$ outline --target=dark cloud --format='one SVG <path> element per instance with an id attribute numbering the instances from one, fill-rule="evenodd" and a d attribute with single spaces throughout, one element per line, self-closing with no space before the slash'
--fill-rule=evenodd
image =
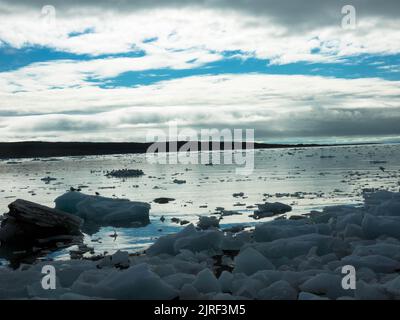
<path id="1" fill-rule="evenodd" d="M 291 116 L 273 123 L 265 129 L 261 127 L 256 131 L 256 136 L 261 138 L 270 137 L 329 137 L 360 136 L 381 136 L 400 135 L 400 109 L 388 108 L 350 109 L 338 109 L 333 108 L 329 109 L 315 110 L 311 112 L 291 114 Z"/>
<path id="2" fill-rule="evenodd" d="M 102 128 L 104 128 L 104 124 L 100 122 L 87 120 L 77 119 L 49 119 L 39 123 L 30 128 L 36 131 L 58 131 L 65 132 L 69 131 L 76 132 L 83 131 L 81 132 L 101 131 Z"/>
<path id="3" fill-rule="evenodd" d="M 48 5 L 52 5 L 61 10 L 78 9 L 115 10 L 124 13 L 143 9 L 162 8 L 179 8 L 193 6 L 241 11 L 254 15 L 263 15 L 272 19 L 276 22 L 288 27 L 310 27 L 323 26 L 331 24 L 340 24 L 342 15 L 341 8 L 345 5 L 350 4 L 356 7 L 358 18 L 378 17 L 382 19 L 393 18 L 398 19 L 400 11 L 400 0 L 385 0 L 381 1 L 373 0 L 355 0 L 351 1 L 343 0 L 331 0 L 327 1 L 315 0 L 300 1 L 286 0 L 166 0 L 120 0 L 116 1 L 102 0 L 72 0 L 68 1 L 58 0 L 49 1 L 45 0 L 32 1 L 28 0 L 0 0 L 0 4 L 4 5 L 11 8 L 17 6 L 28 8 L 36 8 L 40 10 L 42 6 Z"/>
<path id="4" fill-rule="evenodd" d="M 255 129 L 255 140 L 264 141 L 284 139 L 299 139 L 303 138 L 307 141 L 314 137 L 325 138 L 335 137 L 339 138 L 354 137 L 377 137 L 400 136 L 400 110 L 391 108 L 347 109 L 325 109 L 321 108 L 308 112 L 295 112 L 271 119 L 265 119 L 257 121 L 242 122 L 240 117 L 235 121 L 225 122 L 220 117 L 214 121 L 196 121 L 196 123 L 185 125 L 178 120 L 179 131 L 188 128 L 194 129 L 199 135 L 202 129 L 243 129 Z M 61 138 L 67 135 L 87 135 L 91 140 L 105 141 L 114 136 L 118 127 L 118 134 L 126 137 L 133 133 L 136 140 L 144 139 L 143 130 L 147 131 L 145 125 L 150 124 L 149 129 L 153 128 L 162 129 L 168 134 L 168 117 L 159 117 L 155 115 L 150 115 L 124 118 L 110 122 L 103 118 L 84 119 L 78 116 L 65 116 L 60 115 L 52 117 L 44 116 L 37 116 L 34 125 L 29 127 L 27 131 L 19 129 L 11 134 L 15 138 L 24 133 L 30 136 L 34 131 L 36 135 L 45 136 L 55 132 L 62 133 Z M 129 123 L 132 127 L 121 126 Z M 243 139 L 246 133 L 243 131 Z M 156 127 L 153 126 L 158 123 Z"/>
<path id="5" fill-rule="evenodd" d="M 283 117 L 277 117 L 272 120 L 263 120 L 258 122 L 236 123 L 227 125 L 226 123 L 218 122 L 211 123 L 208 121 L 200 122 L 193 126 L 196 130 L 216 128 L 221 129 L 227 128 L 232 130 L 236 128 L 245 129 L 255 129 L 255 138 L 261 140 L 272 138 L 316 137 L 337 137 L 360 136 L 383 136 L 400 135 L 400 109 L 396 108 L 341 109 L 333 108 L 327 109 L 317 108 L 312 111 L 299 113 L 292 113 L 288 114 Z"/>

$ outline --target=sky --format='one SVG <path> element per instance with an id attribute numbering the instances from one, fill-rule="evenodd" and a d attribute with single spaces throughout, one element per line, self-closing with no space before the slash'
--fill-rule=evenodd
<path id="1" fill-rule="evenodd" d="M 144 141 L 148 133 L 156 129 L 168 129 L 168 124 L 177 123 L 180 129 L 254 129 L 256 140 L 266 142 L 361 142 L 400 141 L 400 0 L 317 1 L 261 0 L 187 0 L 51 1 L 0 0 L 0 141 L 40 140 L 45 141 Z M 351 16 L 341 8 L 349 3 L 355 8 L 354 25 L 342 25 L 343 20 Z"/>

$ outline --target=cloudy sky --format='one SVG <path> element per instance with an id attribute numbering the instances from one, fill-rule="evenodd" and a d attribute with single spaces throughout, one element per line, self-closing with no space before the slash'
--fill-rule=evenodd
<path id="1" fill-rule="evenodd" d="M 0 141 L 32 140 L 69 141 L 144 141 L 147 132 L 155 128 L 165 128 L 175 120 L 181 128 L 253 128 L 258 141 L 365 141 L 400 140 L 400 7 L 399 0 L 309 1 L 269 0 L 212 0 L 192 1 L 182 0 L 56 1 L 0 0 Z M 352 4 L 356 10 L 356 28 L 342 28 L 342 6 Z"/>

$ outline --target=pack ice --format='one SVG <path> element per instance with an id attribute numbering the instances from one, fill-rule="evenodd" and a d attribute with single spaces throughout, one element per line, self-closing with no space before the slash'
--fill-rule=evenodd
<path id="1" fill-rule="evenodd" d="M 336 299 L 400 299 L 400 194 L 382 191 L 364 195 L 365 201 L 362 207 L 342 206 L 329 207 L 318 213 L 314 212 L 301 220 L 277 220 L 257 225 L 254 230 L 245 230 L 238 233 L 223 232 L 218 228 L 211 226 L 205 230 L 189 225 L 178 233 L 161 237 L 143 254 L 134 256 L 119 252 L 96 261 L 79 260 L 69 261 L 40 262 L 33 265 L 23 265 L 17 271 L 4 267 L 0 268 L 0 298 L 89 299 L 229 299 L 298 299 L 303 300 Z M 92 215 L 91 208 L 103 208 L 103 199 L 97 204 L 95 200 L 76 193 L 57 200 L 62 209 L 69 212 Z M 42 277 L 41 270 L 43 265 L 51 263 L 56 269 L 56 290 L 43 290 L 40 285 Z M 344 265 L 352 265 L 356 271 L 356 289 L 346 289 L 341 285 L 344 275 L 341 271 Z"/>

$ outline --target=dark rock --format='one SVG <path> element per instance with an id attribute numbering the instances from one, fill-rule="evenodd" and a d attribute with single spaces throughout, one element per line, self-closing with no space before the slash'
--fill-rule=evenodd
<path id="1" fill-rule="evenodd" d="M 2 244 L 24 243 L 35 244 L 39 244 L 39 240 L 43 241 L 44 239 L 63 236 L 82 236 L 80 229 L 83 222 L 80 218 L 62 211 L 43 206 L 29 201 L 18 199 L 9 205 L 9 211 L 4 217 L 1 223 L 0 234 L 0 240 Z"/>
<path id="2" fill-rule="evenodd" d="M 175 200 L 174 198 L 163 197 L 159 197 L 161 198 L 157 198 L 153 200 L 156 203 L 160 204 L 164 204 L 168 203 L 172 201 L 176 201 Z"/>
<path id="3" fill-rule="evenodd" d="M 269 203 L 267 202 L 263 204 L 258 204 L 258 210 L 256 210 L 252 216 L 256 219 L 258 219 L 266 217 L 272 217 L 272 216 L 292 211 L 292 207 L 286 204 L 284 204 L 279 202 Z"/>
<path id="4" fill-rule="evenodd" d="M 300 220 L 308 218 L 306 216 L 298 215 L 293 215 L 289 217 L 289 220 Z"/>
<path id="5" fill-rule="evenodd" d="M 138 169 L 123 169 L 119 170 L 113 170 L 109 172 L 107 172 L 106 176 L 109 177 L 121 178 L 138 177 L 144 175 L 144 173 L 142 170 Z"/>
<path id="6" fill-rule="evenodd" d="M 171 217 L 171 222 L 176 223 L 180 223 L 180 219 L 175 217 L 173 217 L 172 219 Z"/>
<path id="7" fill-rule="evenodd" d="M 183 180 L 175 179 L 174 178 L 173 183 L 178 184 L 185 184 L 186 182 L 186 180 Z"/>

